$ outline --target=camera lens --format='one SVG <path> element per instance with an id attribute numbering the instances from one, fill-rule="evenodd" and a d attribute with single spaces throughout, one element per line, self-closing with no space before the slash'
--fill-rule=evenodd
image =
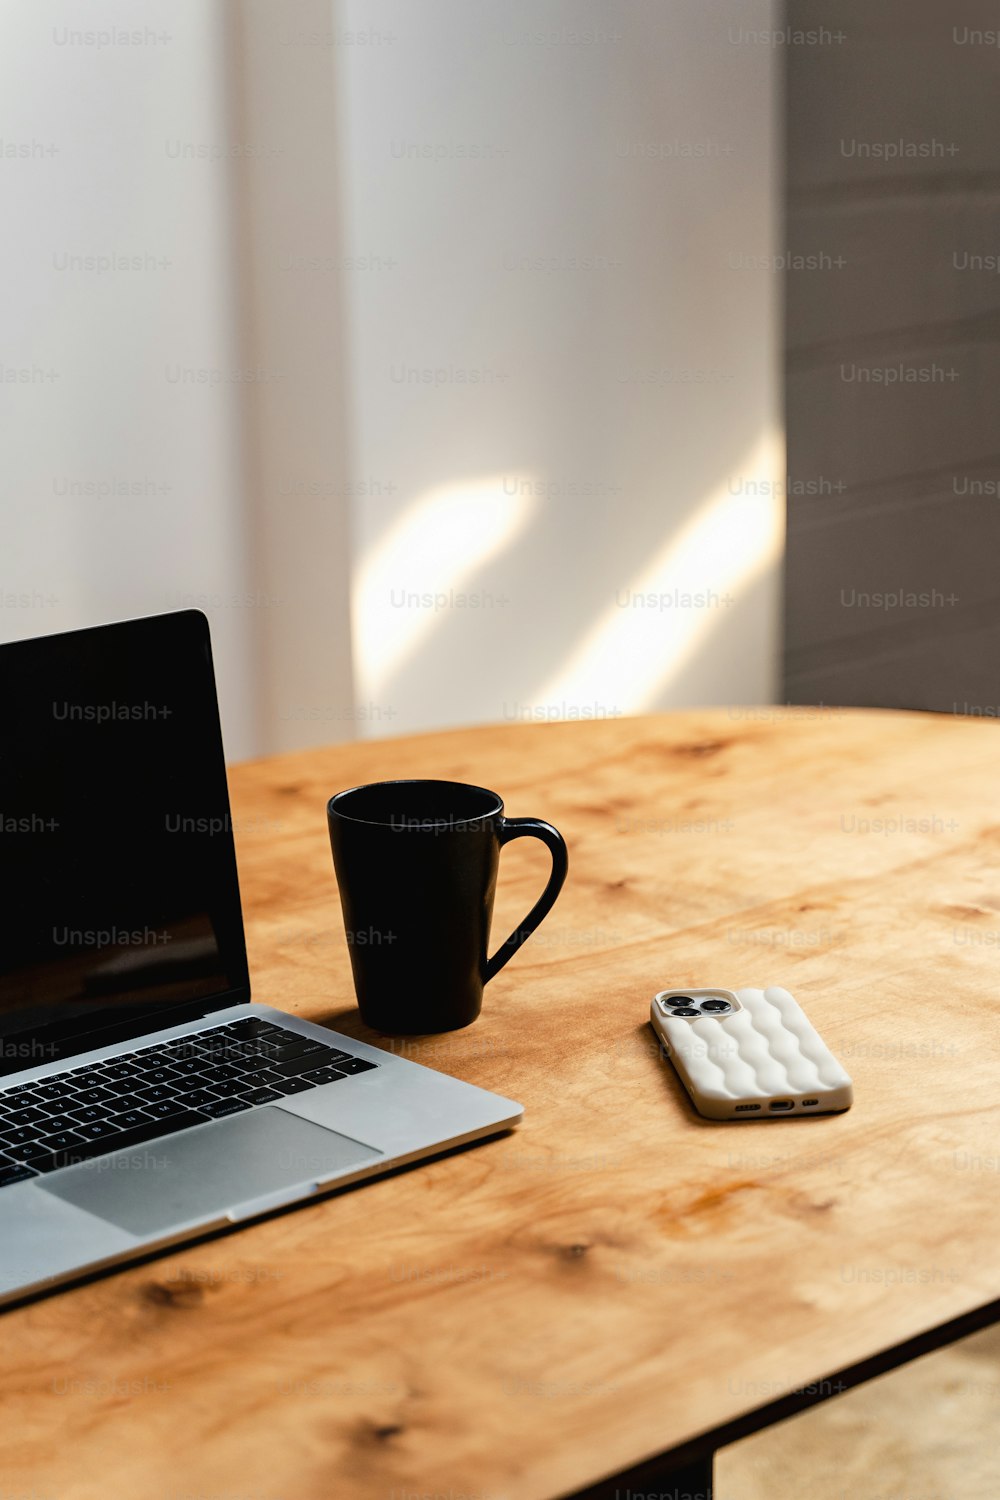
<path id="1" fill-rule="evenodd" d="M 729 1001 L 721 999 L 709 999 L 702 1002 L 701 1010 L 705 1012 L 716 1013 L 724 1013 L 732 1010 L 732 1006 Z"/>
<path id="2" fill-rule="evenodd" d="M 689 1005 L 679 1006 L 673 1009 L 672 1014 L 676 1016 L 687 1017 L 698 1017 L 700 1013 L 697 1009 Z"/>
<path id="3" fill-rule="evenodd" d="M 665 997 L 664 1003 L 673 1006 L 692 1006 L 693 1002 L 691 997 L 680 995 Z"/>

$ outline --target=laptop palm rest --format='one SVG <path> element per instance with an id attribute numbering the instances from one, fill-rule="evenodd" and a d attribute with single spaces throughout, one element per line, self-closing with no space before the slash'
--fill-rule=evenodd
<path id="1" fill-rule="evenodd" d="M 220 1218 L 243 1205 L 244 1211 L 230 1215 L 235 1220 L 247 1216 L 245 1206 L 259 1202 L 260 1212 L 298 1196 L 290 1190 L 301 1186 L 303 1196 L 319 1180 L 379 1161 L 383 1153 L 340 1133 L 270 1105 L 146 1143 L 130 1150 L 67 1167 L 36 1183 L 36 1187 L 140 1237 L 171 1230 L 210 1216 Z"/>

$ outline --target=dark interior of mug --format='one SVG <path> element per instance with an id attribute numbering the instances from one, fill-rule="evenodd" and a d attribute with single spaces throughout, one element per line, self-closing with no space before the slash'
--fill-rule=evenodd
<path id="1" fill-rule="evenodd" d="M 365 785 L 337 795 L 332 799 L 331 808 L 336 814 L 353 820 L 395 826 L 444 826 L 478 820 L 502 812 L 502 803 L 497 794 L 480 787 L 454 782 L 431 780 L 404 780 Z"/>

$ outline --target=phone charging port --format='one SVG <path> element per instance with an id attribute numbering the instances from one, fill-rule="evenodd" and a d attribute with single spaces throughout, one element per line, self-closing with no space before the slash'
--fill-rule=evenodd
<path id="1" fill-rule="evenodd" d="M 793 1105 L 792 1101 L 783 1100 L 785 1101 L 771 1101 L 768 1108 L 772 1111 L 788 1111 L 793 1109 Z"/>

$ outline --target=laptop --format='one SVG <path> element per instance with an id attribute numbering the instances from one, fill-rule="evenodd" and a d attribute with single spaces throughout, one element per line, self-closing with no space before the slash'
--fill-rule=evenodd
<path id="1" fill-rule="evenodd" d="M 6 893 L 0 913 L 0 1301 L 8 1301 L 256 1217 L 506 1129 L 522 1117 L 519 1104 L 251 999 L 228 793 L 207 619 L 197 610 L 184 611 L 0 645 L 0 834 Z"/>

